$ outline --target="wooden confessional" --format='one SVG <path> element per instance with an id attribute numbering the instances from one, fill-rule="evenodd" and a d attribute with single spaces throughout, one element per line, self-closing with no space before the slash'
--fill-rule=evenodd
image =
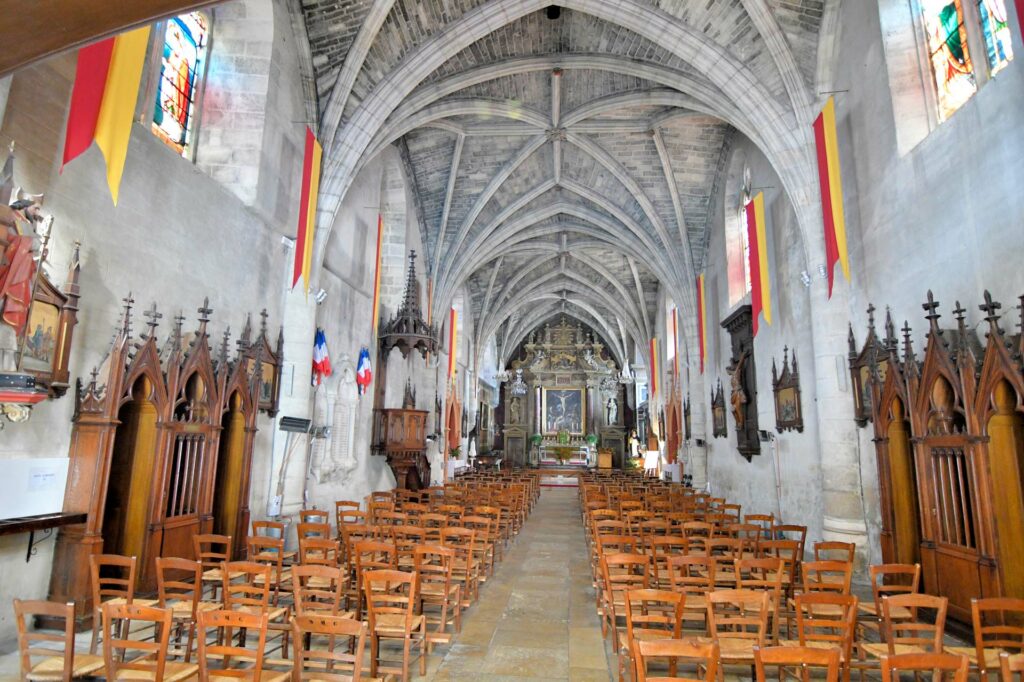
<path id="1" fill-rule="evenodd" d="M 195 534 L 215 532 L 234 536 L 235 555 L 240 558 L 248 531 L 250 474 L 257 416 L 261 405 L 274 406 L 262 384 L 269 378 L 276 389 L 280 371 L 281 335 L 275 352 L 270 346 L 264 322 L 255 342 L 248 321 L 233 359 L 229 359 L 227 332 L 214 359 L 207 331 L 210 309 L 204 302 L 195 333 L 182 335 L 182 316 L 176 318 L 173 332 L 161 347 L 154 333 L 160 316 L 155 306 L 146 312 L 148 331 L 139 337 L 131 335 L 131 298 L 125 300 L 124 317 L 106 357 L 84 388 L 79 381 L 70 452 L 70 466 L 63 510 L 87 513 L 86 523 L 61 529 L 57 541 L 50 585 L 50 601 L 75 601 L 77 617 L 84 622 L 91 618 L 89 556 L 105 552 L 138 557 L 138 590 L 144 593 L 156 590 L 154 558 L 163 556 L 193 558 L 192 538 Z"/>
<path id="2" fill-rule="evenodd" d="M 881 494 L 883 562 L 921 562 L 925 591 L 948 597 L 951 616 L 969 623 L 972 598 L 996 596 L 1024 597 L 1024 442 L 1024 334 L 1011 335 L 999 327 L 998 305 L 985 293 L 987 337 L 983 345 L 975 331 L 966 327 L 963 307 L 955 310 L 956 328 L 940 329 L 936 303 L 930 293 L 925 308 L 930 325 L 924 358 L 919 362 L 911 345 L 909 324 L 903 327 L 904 343 L 901 356 L 890 316 L 886 322 L 886 336 L 871 366 L 871 418 L 874 428 Z"/>

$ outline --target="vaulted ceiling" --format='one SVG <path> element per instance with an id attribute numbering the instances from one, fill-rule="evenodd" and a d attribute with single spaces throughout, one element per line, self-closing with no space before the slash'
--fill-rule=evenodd
<path id="1" fill-rule="evenodd" d="M 414 190 L 437 306 L 444 306 L 464 286 L 481 341 L 496 333 L 501 359 L 554 310 L 564 310 L 601 332 L 618 359 L 652 335 L 658 291 L 663 287 L 684 309 L 693 305 L 692 282 L 704 259 L 715 189 L 736 130 L 760 144 L 798 206 L 810 189 L 809 141 L 805 133 L 817 68 L 818 35 L 826 0 L 566 0 L 558 10 L 530 0 L 302 0 L 313 60 L 327 162 L 321 204 L 327 214 L 340 202 L 354 174 L 388 144 L 399 146 Z"/>

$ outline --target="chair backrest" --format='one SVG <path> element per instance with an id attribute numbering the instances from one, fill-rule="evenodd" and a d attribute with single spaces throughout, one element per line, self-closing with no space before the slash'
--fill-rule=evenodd
<path id="1" fill-rule="evenodd" d="M 1000 650 L 1019 654 L 1024 653 L 1024 605 L 1024 599 L 1004 597 L 1000 598 L 972 598 L 972 618 L 978 661 L 985 662 L 985 649 Z"/>
<path id="2" fill-rule="evenodd" d="M 839 647 L 843 652 L 846 660 L 851 660 L 852 646 L 855 636 L 858 607 L 858 598 L 854 596 L 819 592 L 796 595 L 795 604 L 799 642 L 801 646 L 821 645 Z"/>
<path id="3" fill-rule="evenodd" d="M 15 598 L 13 602 L 17 628 L 21 675 L 25 680 L 34 666 L 33 659 L 63 656 L 62 670 L 54 670 L 53 674 L 60 674 L 63 682 L 70 682 L 74 668 L 75 615 L 73 602 L 64 603 L 35 600 L 22 600 Z M 48 619 L 63 619 L 64 631 L 59 634 L 44 630 L 32 630 L 34 617 L 44 617 Z M 59 642 L 63 644 L 62 649 L 57 649 L 48 644 L 38 647 L 37 643 L 50 643 Z"/>
<path id="4" fill-rule="evenodd" d="M 634 640 L 655 637 L 677 639 L 681 636 L 682 622 L 686 599 L 685 594 L 668 590 L 646 589 L 630 589 L 625 591 L 624 597 L 627 639 L 630 650 L 634 648 Z"/>
<path id="5" fill-rule="evenodd" d="M 758 589 L 768 591 L 771 596 L 770 605 L 774 611 L 780 606 L 782 593 L 784 564 L 782 560 L 776 557 L 758 558 L 736 559 L 734 563 L 737 589 Z"/>
<path id="6" fill-rule="evenodd" d="M 269 601 L 271 577 L 271 566 L 265 563 L 245 561 L 225 562 L 222 569 L 223 579 L 223 598 L 225 607 L 230 608 L 241 606 L 266 610 L 269 605 Z"/>
<path id="7" fill-rule="evenodd" d="M 274 591 L 274 603 L 277 603 L 281 586 L 281 580 L 284 570 L 284 540 L 272 537 L 251 536 L 247 537 L 247 561 L 264 564 L 271 569 L 271 585 Z"/>
<path id="8" fill-rule="evenodd" d="M 464 561 L 471 560 L 475 546 L 476 538 L 476 532 L 470 529 L 450 526 L 441 531 L 442 546 L 454 548 L 457 556 L 460 561 Z"/>
<path id="9" fill-rule="evenodd" d="M 828 561 L 853 562 L 855 558 L 856 548 L 856 544 L 847 542 L 835 541 L 821 541 L 814 544 L 814 561 Z"/>
<path id="10" fill-rule="evenodd" d="M 824 677 L 816 676 L 816 680 L 823 679 L 827 682 L 837 682 L 839 677 L 840 653 L 839 648 L 819 648 L 804 646 L 781 646 L 777 647 L 755 647 L 753 651 L 756 677 L 757 682 L 767 682 L 766 667 L 776 667 L 780 672 L 791 667 L 799 671 L 802 682 L 809 682 L 811 678 L 811 668 L 824 669 Z"/>
<path id="11" fill-rule="evenodd" d="M 298 558 L 300 563 L 335 567 L 339 565 L 340 559 L 339 542 L 333 539 L 318 537 L 308 537 L 299 539 L 299 551 Z"/>
<path id="12" fill-rule="evenodd" d="M 291 570 L 294 594 L 295 613 L 325 613 L 329 615 L 336 615 L 340 612 L 345 582 L 345 575 L 343 569 L 333 566 L 325 565 L 306 564 L 293 566 Z"/>
<path id="13" fill-rule="evenodd" d="M 752 639 L 758 646 L 763 646 L 766 640 L 768 617 L 769 595 L 766 591 L 750 590 L 716 590 L 707 594 L 708 606 L 708 624 L 711 637 L 716 641 L 721 638 Z"/>
<path id="14" fill-rule="evenodd" d="M 191 617 L 195 618 L 202 591 L 202 565 L 197 561 L 191 561 L 179 558 L 157 557 L 155 561 L 157 575 L 159 607 L 166 608 L 175 602 L 188 603 L 191 607 Z"/>
<path id="15" fill-rule="evenodd" d="M 617 553 L 601 555 L 601 568 L 607 602 L 621 601 L 621 599 L 616 599 L 616 595 L 632 589 L 646 589 L 650 588 L 651 562 L 651 557 L 645 554 L 629 553 Z"/>
<path id="16" fill-rule="evenodd" d="M 308 509 L 306 510 L 300 510 L 299 515 L 300 523 L 310 523 L 329 524 L 330 518 L 328 511 L 316 509 Z"/>
<path id="17" fill-rule="evenodd" d="M 720 654 L 718 642 L 702 642 L 696 639 L 674 639 L 664 640 L 636 641 L 633 653 L 639 682 L 678 682 L 683 679 L 692 682 L 716 682 L 719 678 L 718 670 Z M 653 658 L 669 660 L 676 665 L 670 667 L 670 676 L 652 676 L 647 673 L 648 661 Z M 698 668 L 698 676 L 703 668 L 703 675 L 696 677 L 684 677 L 677 675 L 671 675 L 671 671 L 675 669 L 680 659 L 688 663 L 696 663 Z"/>
<path id="18" fill-rule="evenodd" d="M 99 608 L 101 603 L 110 599 L 119 598 L 129 603 L 133 600 L 136 576 L 136 558 L 110 554 L 90 555 L 90 568 L 92 595 L 94 607 Z"/>
<path id="19" fill-rule="evenodd" d="M 900 682 L 902 672 L 913 672 L 915 679 L 919 679 L 919 673 L 924 672 L 932 673 L 932 682 L 941 682 L 946 678 L 953 682 L 967 682 L 969 663 L 968 656 L 940 653 L 909 653 L 905 654 L 882 656 L 881 661 L 882 682 Z"/>
<path id="20" fill-rule="evenodd" d="M 714 580 L 718 570 L 718 560 L 713 557 L 687 555 L 670 557 L 667 562 L 672 589 L 687 594 L 706 594 L 712 591 L 715 586 Z"/>
<path id="21" fill-rule="evenodd" d="M 882 611 L 881 602 L 883 597 L 898 594 L 916 593 L 919 589 L 921 569 L 920 564 L 882 564 L 869 566 L 869 573 L 872 590 L 872 595 L 876 612 L 880 618 Z"/>
<path id="22" fill-rule="evenodd" d="M 399 558 L 406 558 L 411 561 L 415 547 L 426 542 L 426 529 L 419 526 L 406 525 L 392 527 L 392 536 Z"/>
<path id="23" fill-rule="evenodd" d="M 393 543 L 371 540 L 365 540 L 355 543 L 353 548 L 352 561 L 356 571 L 357 583 L 361 584 L 363 573 L 370 570 L 383 569 L 397 569 L 398 565 L 397 547 Z"/>
<path id="24" fill-rule="evenodd" d="M 295 655 L 292 682 L 314 680 L 328 682 L 359 682 L 362 678 L 362 665 L 367 629 L 363 622 L 346 618 L 318 615 L 296 615 L 291 623 L 295 648 Z M 329 646 L 316 646 L 315 638 L 326 638 Z M 345 673 L 337 672 L 344 669 Z"/>
<path id="25" fill-rule="evenodd" d="M 170 609 L 143 606 L 131 603 L 110 602 L 104 604 L 102 609 L 103 653 L 107 679 L 147 679 L 163 680 L 168 644 L 172 623 L 172 613 Z M 143 635 L 146 639 L 131 639 L 132 632 Z"/>
<path id="26" fill-rule="evenodd" d="M 639 551 L 643 546 L 639 538 L 631 535 L 597 535 L 597 546 L 599 555 L 614 553 L 631 553 Z"/>
<path id="27" fill-rule="evenodd" d="M 200 611 L 198 617 L 199 665 L 200 682 L 208 682 L 213 678 L 220 680 L 231 678 L 258 682 L 263 674 L 264 654 L 269 615 L 265 612 L 255 613 L 230 610 Z M 245 642 L 252 643 L 251 647 L 234 645 L 233 632 L 244 630 L 248 633 Z"/>
<path id="28" fill-rule="evenodd" d="M 852 562 L 823 560 L 823 561 L 802 562 L 801 571 L 803 579 L 803 588 L 805 592 L 831 592 L 843 594 L 849 594 L 852 580 L 853 566 Z"/>
<path id="29" fill-rule="evenodd" d="M 316 537 L 329 538 L 332 536 L 329 523 L 325 522 L 299 522 L 296 526 L 297 537 L 300 539 L 308 537 Z"/>
<path id="30" fill-rule="evenodd" d="M 882 601 L 883 628 L 885 632 L 890 654 L 895 654 L 895 645 L 909 645 L 931 652 L 941 653 L 943 649 L 942 642 L 948 605 L 948 598 L 924 594 L 901 594 L 884 597 Z M 930 611 L 923 618 L 922 610 Z M 905 617 L 905 613 L 910 613 L 910 618 Z"/>
<path id="31" fill-rule="evenodd" d="M 284 539 L 285 526 L 283 522 L 265 521 L 252 521 L 252 535 L 257 536 L 278 538 Z"/>
<path id="32" fill-rule="evenodd" d="M 215 534 L 197 534 L 192 537 L 194 559 L 200 562 L 204 571 L 220 567 L 221 563 L 232 559 L 232 536 Z"/>
<path id="33" fill-rule="evenodd" d="M 418 585 L 418 574 L 395 570 L 370 570 L 362 574 L 363 588 L 367 605 L 368 625 L 371 632 L 376 631 L 376 620 L 382 616 L 399 615 L 404 619 L 403 631 L 407 633 L 411 631 L 417 605 Z"/>
<path id="34" fill-rule="evenodd" d="M 421 591 L 426 592 L 425 586 L 435 587 L 434 592 L 440 595 L 447 595 L 451 589 L 454 562 L 456 557 L 455 549 L 438 545 L 420 545 L 414 548 L 414 569 L 419 577 Z"/>

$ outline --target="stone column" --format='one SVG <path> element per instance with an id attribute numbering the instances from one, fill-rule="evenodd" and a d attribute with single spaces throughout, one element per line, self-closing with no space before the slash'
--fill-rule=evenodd
<path id="1" fill-rule="evenodd" d="M 680 368 L 685 388 L 684 397 L 689 399 L 691 414 L 691 438 L 685 443 L 684 466 L 684 473 L 689 474 L 693 477 L 693 486 L 698 489 L 705 488 L 708 482 L 707 446 L 696 446 L 697 439 L 705 443 L 709 435 L 706 430 L 710 400 L 710 396 L 704 376 L 700 371 L 700 364 L 697 320 L 693 318 L 682 320 L 681 334 L 685 341 L 685 365 Z"/>

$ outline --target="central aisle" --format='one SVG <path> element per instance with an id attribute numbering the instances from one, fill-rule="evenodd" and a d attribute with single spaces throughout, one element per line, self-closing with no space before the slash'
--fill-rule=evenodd
<path id="1" fill-rule="evenodd" d="M 576 488 L 544 488 L 534 511 L 488 582 L 481 588 L 480 599 L 464 616 L 463 629 L 438 667 L 431 666 L 427 679 L 493 681 L 518 679 L 607 682 L 611 679 L 591 584 L 589 561 Z"/>

